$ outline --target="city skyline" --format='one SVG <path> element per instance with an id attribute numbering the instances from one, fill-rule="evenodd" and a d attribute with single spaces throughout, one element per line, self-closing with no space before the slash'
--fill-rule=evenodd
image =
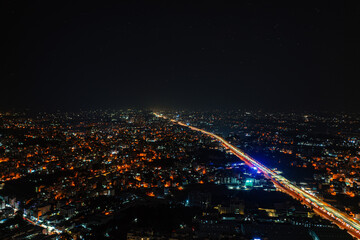
<path id="1" fill-rule="evenodd" d="M 14 236 L 32 238 L 96 239 L 103 238 L 137 240 L 142 238 L 157 239 L 219 239 L 266 240 L 295 239 L 352 240 L 352 236 L 359 237 L 360 200 L 360 169 L 359 134 L 360 118 L 359 114 L 323 113 L 267 113 L 256 111 L 164 111 L 156 113 L 149 111 L 129 109 L 29 114 L 25 112 L 0 112 L 0 237 L 11 240 Z"/>
<path id="2" fill-rule="evenodd" d="M 2 41 L 0 51 L 3 62 L 0 72 L 0 239 L 98 240 L 188 240 L 193 239 L 216 240 L 360 240 L 360 107 L 357 84 L 360 73 L 359 28 L 360 2 L 350 1 L 218 1 L 148 1 L 142 0 L 120 1 L 32 1 L 6 0 L 1 3 Z"/>

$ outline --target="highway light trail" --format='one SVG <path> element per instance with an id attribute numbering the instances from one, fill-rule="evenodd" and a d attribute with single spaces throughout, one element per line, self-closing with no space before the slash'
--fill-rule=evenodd
<path id="1" fill-rule="evenodd" d="M 314 209 L 315 212 L 324 218 L 330 220 L 341 228 L 347 230 L 350 234 L 360 240 L 360 222 L 354 218 L 344 213 L 327 203 L 305 191 L 300 188 L 285 178 L 262 164 L 232 145 L 221 137 L 205 130 L 194 127 L 176 120 L 170 119 L 160 114 L 154 113 L 156 117 L 167 119 L 174 123 L 191 129 L 192 130 L 200 132 L 217 140 L 225 147 L 231 151 L 235 155 L 249 165 L 257 167 L 265 176 L 273 181 L 276 186 L 286 193 L 299 200 L 304 204 Z"/>

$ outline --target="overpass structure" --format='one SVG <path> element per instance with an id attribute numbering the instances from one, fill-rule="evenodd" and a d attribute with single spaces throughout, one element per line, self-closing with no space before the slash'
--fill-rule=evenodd
<path id="1" fill-rule="evenodd" d="M 202 129 L 198 128 L 192 126 L 173 119 L 169 119 L 161 114 L 153 113 L 157 117 L 167 119 L 178 125 L 189 128 L 194 131 L 200 132 L 218 141 L 222 145 L 247 164 L 256 168 L 264 174 L 267 178 L 271 180 L 278 189 L 286 193 L 311 208 L 322 217 L 329 220 L 341 228 L 347 230 L 349 234 L 358 239 L 360 239 L 360 222 L 354 218 L 330 205 L 311 193 L 308 192 L 297 186 L 290 181 L 279 174 L 268 168 L 245 153 L 231 144 L 220 136 Z"/>

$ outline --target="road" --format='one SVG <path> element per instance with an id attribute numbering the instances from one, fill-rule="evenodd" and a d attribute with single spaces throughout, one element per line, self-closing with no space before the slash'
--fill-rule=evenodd
<path id="1" fill-rule="evenodd" d="M 355 237 L 355 238 L 360 239 L 360 222 L 354 218 L 339 210 L 315 196 L 302 189 L 291 182 L 279 174 L 268 168 L 228 142 L 221 137 L 215 134 L 189 125 L 173 119 L 169 119 L 161 114 L 154 113 L 154 115 L 160 118 L 168 119 L 174 123 L 182 126 L 190 128 L 192 130 L 200 132 L 213 138 L 219 141 L 219 143 L 228 149 L 235 155 L 249 165 L 255 167 L 263 173 L 267 178 L 271 179 L 274 183 L 279 189 L 295 198 L 300 201 L 304 204 L 310 207 L 318 214 L 324 218 L 329 220 L 338 226 L 342 229 L 346 229 L 348 233 Z"/>
<path id="2" fill-rule="evenodd" d="M 28 216 L 24 213 L 22 217 L 25 221 L 27 221 L 32 224 L 47 229 L 49 235 L 50 234 L 61 234 L 62 232 L 62 231 L 53 226 L 42 223 L 34 217 L 32 217 Z M 15 213 L 19 211 L 20 210 L 14 207 L 9 204 L 6 204 L 6 207 L 9 207 L 13 209 Z"/>

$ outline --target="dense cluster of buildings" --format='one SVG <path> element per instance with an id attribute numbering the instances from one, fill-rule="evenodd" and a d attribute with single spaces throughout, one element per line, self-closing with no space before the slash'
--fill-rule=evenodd
<path id="1" fill-rule="evenodd" d="M 277 237 L 300 239 L 309 239 L 313 236 L 321 236 L 324 228 L 334 232 L 333 236 L 340 236 L 347 240 L 348 235 L 281 192 L 255 168 L 247 166 L 212 139 L 163 119 L 155 117 L 151 112 L 136 110 L 117 111 L 90 111 L 74 113 L 39 113 L 34 115 L 22 113 L 0 113 L 0 234 L 6 239 L 27 236 L 31 238 L 96 239 L 100 238 L 123 239 L 274 239 L 273 234 L 278 231 Z M 295 168 L 311 168 L 314 172 L 311 178 L 298 183 L 325 197 L 343 195 L 353 199 L 359 195 L 357 166 L 358 160 L 358 138 L 349 135 L 352 129 L 343 130 L 338 127 L 334 138 L 320 135 L 315 137 L 313 127 L 319 122 L 326 123 L 327 118 L 318 118 L 314 115 L 305 116 L 231 112 L 211 113 L 180 112 L 171 116 L 221 134 L 251 154 L 280 154 L 293 157 L 283 164 Z M 357 207 L 342 205 L 353 214 L 359 213 Z M 358 123 L 356 119 L 349 118 L 348 127 Z M 285 228 L 292 228 L 299 233 L 295 236 L 290 232 Z M 340 204 L 337 198 L 328 199 Z"/>
<path id="2" fill-rule="evenodd" d="M 358 203 L 360 199 L 360 116 L 356 114 L 328 113 L 279 113 L 232 111 L 216 111 L 212 112 L 179 112 L 172 115 L 199 127 L 206 129 L 224 136 L 232 143 L 270 167 L 276 168 L 288 178 L 349 214 L 360 219 L 360 207 Z"/>

